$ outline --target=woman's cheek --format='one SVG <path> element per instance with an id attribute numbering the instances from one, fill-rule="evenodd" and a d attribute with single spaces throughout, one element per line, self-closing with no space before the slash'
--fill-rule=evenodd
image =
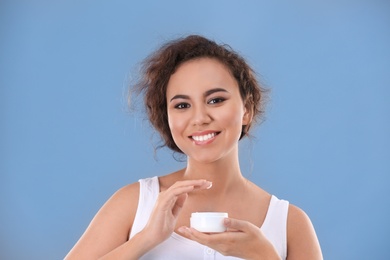
<path id="1" fill-rule="evenodd" d="M 239 112 L 235 109 L 233 108 L 231 109 L 226 110 L 220 115 L 221 121 L 221 122 L 225 122 L 230 125 L 236 126 L 240 126 L 239 128 L 241 129 L 242 122 L 242 118 L 241 113 L 237 113 Z"/>
<path id="2" fill-rule="evenodd" d="M 170 116 L 168 119 L 168 121 L 171 133 L 174 140 L 177 143 L 179 136 L 181 136 L 183 133 L 185 129 L 185 124 L 183 119 L 182 118 L 178 118 L 174 116 Z"/>

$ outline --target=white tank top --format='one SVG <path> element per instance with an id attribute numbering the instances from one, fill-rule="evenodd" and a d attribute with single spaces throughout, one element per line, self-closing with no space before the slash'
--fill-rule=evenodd
<path id="1" fill-rule="evenodd" d="M 214 250 L 173 232 L 169 238 L 151 250 L 139 259 L 145 260 L 160 259 L 168 260 L 215 259 L 241 259 L 229 256 L 224 256 Z M 282 259 L 286 259 L 287 253 L 287 239 L 286 235 L 287 231 L 287 220 L 289 201 L 281 200 L 272 195 L 270 203 L 264 222 L 261 227 L 261 230 L 266 237 L 273 245 Z M 131 238 L 143 229 L 147 223 L 152 210 L 158 197 L 160 188 L 159 185 L 158 176 L 152 178 L 140 179 L 140 190 L 138 206 L 132 229 L 128 238 Z"/>

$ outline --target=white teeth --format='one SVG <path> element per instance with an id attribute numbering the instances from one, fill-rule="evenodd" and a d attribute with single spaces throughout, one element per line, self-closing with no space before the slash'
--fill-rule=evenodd
<path id="1" fill-rule="evenodd" d="M 214 137 L 215 135 L 216 137 L 216 133 L 210 133 L 210 134 L 199 136 L 192 136 L 192 138 L 196 141 L 206 141 Z"/>

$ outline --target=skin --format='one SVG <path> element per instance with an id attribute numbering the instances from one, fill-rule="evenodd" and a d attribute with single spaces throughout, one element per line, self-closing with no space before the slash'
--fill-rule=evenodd
<path id="1" fill-rule="evenodd" d="M 169 237 L 174 232 L 214 249 L 222 254 L 248 259 L 280 259 L 275 249 L 259 229 L 264 221 L 270 200 L 271 195 L 242 176 L 240 169 L 238 155 L 238 143 L 242 126 L 252 122 L 251 108 L 246 108 L 240 96 L 238 84 L 227 68 L 215 59 L 203 58 L 189 61 L 181 65 L 168 81 L 167 96 L 169 126 L 175 143 L 188 156 L 186 168 L 159 178 L 160 194 L 146 227 L 128 241 L 128 236 L 135 216 L 138 202 L 139 184 L 135 183 L 122 188 L 110 198 L 97 214 L 83 235 L 65 259 L 137 259 Z M 322 253 L 313 227 L 310 220 L 305 213 L 294 205 L 290 205 L 287 223 L 288 260 L 322 259 Z M 189 227 L 190 214 L 197 211 L 221 211 L 230 213 L 225 222 L 228 232 L 214 234 L 201 233 Z M 208 137 L 203 139 L 198 136 Z"/>

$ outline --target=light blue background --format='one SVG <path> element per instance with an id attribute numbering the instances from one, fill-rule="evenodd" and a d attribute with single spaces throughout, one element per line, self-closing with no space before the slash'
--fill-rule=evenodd
<path id="1" fill-rule="evenodd" d="M 270 192 L 303 208 L 310 216 L 315 226 L 326 259 L 388 259 L 390 206 L 389 200 L 390 147 L 390 2 L 385 0 L 349 1 L 158 1 L 91 0 L 44 1 L 1 0 L 0 5 L 0 112 L 1 119 L 0 176 L 0 259 L 61 259 L 79 238 L 98 209 L 118 188 L 144 177 L 165 174 L 184 165 L 173 160 L 170 151 L 161 150 L 153 157 L 153 145 L 158 139 L 152 133 L 141 112 L 129 113 L 126 104 L 126 87 L 137 76 L 137 64 L 165 40 L 191 33 L 200 33 L 217 41 L 228 43 L 243 55 L 259 74 L 263 83 L 271 89 L 266 119 L 254 132 L 256 138 L 242 143 L 241 161 L 246 176 Z"/>

